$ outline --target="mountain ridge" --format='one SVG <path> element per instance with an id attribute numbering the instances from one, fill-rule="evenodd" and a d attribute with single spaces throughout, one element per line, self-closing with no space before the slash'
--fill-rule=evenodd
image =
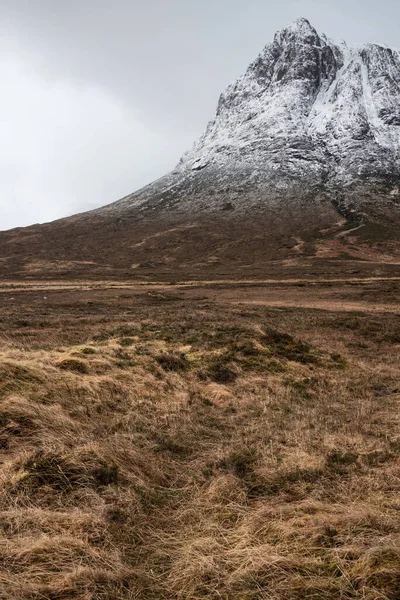
<path id="1" fill-rule="evenodd" d="M 169 177 L 159 180 L 168 193 L 172 186 L 179 187 L 184 178 L 189 187 L 199 172 L 209 171 L 212 179 L 215 169 L 225 169 L 216 177 L 223 181 L 231 178 L 231 170 L 242 170 L 241 179 L 249 184 L 246 172 L 250 170 L 254 178 L 255 170 L 268 183 L 270 200 L 291 185 L 298 194 L 295 178 L 309 191 L 316 186 L 328 194 L 347 217 L 364 219 L 379 208 L 385 218 L 391 218 L 393 210 L 399 207 L 400 145 L 400 54 L 375 43 L 353 48 L 344 44 L 337 46 L 324 35 L 320 36 L 307 19 L 302 18 L 275 35 L 274 41 L 266 46 L 242 77 L 230 84 L 220 97 L 215 117 L 210 121 L 205 132 L 184 155 Z M 360 193 L 359 185 L 365 177 L 369 178 L 369 189 L 364 188 L 361 193 L 368 197 L 381 194 L 386 198 L 364 208 L 363 203 L 354 205 L 353 197 Z M 138 195 L 132 194 L 121 203 L 110 206 L 125 209 L 128 201 L 135 202 Z M 390 71 L 386 72 L 387 63 L 393 63 Z M 157 193 L 157 181 L 153 189 Z M 257 161 L 264 163 L 258 168 Z M 147 200 L 144 192 L 143 203 Z"/>

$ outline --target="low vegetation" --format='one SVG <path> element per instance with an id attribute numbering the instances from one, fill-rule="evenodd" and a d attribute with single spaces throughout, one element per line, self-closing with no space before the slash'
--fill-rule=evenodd
<path id="1" fill-rule="evenodd" d="M 395 314 L 348 313 L 221 304 L 204 299 L 167 298 L 143 293 L 120 296 L 92 291 L 89 299 L 67 291 L 56 295 L 44 306 L 21 294 L 13 304 L 2 298 L 4 316 L 0 324 L 0 598 L 6 600 L 222 600 L 397 600 L 400 596 L 399 403 L 396 322 Z"/>

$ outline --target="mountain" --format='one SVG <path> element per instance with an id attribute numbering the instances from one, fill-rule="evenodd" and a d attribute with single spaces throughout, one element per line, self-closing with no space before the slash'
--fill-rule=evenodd
<path id="1" fill-rule="evenodd" d="M 300 19 L 278 33 L 239 79 L 230 85 L 220 97 L 215 117 L 210 121 L 204 134 L 182 158 L 174 171 L 143 189 L 109 206 L 49 224 L 4 232 L 0 235 L 1 271 L 4 276 L 48 274 L 129 274 L 135 276 L 178 274 L 191 277 L 197 274 L 268 273 L 273 260 L 312 261 L 341 258 L 396 262 L 399 252 L 400 198 L 400 53 L 375 43 L 356 48 L 336 44 L 317 32 L 306 19 Z"/>

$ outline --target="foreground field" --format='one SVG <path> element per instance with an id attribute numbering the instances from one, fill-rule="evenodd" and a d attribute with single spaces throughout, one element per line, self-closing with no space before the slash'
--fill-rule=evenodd
<path id="1" fill-rule="evenodd" d="M 0 288 L 0 545 L 0 598 L 4 600 L 174 600 L 335 600 L 339 599 L 396 600 L 400 597 L 400 507 L 399 352 L 399 280 L 393 279 L 320 283 L 307 281 L 209 285 L 163 286 L 51 285 Z"/>

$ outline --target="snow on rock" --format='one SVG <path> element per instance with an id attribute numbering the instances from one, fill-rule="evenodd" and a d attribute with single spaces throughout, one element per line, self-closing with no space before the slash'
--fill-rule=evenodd
<path id="1" fill-rule="evenodd" d="M 327 195 L 345 212 L 390 214 L 397 207 L 400 178 L 400 53 L 374 43 L 360 48 L 337 45 L 316 31 L 306 19 L 298 19 L 292 25 L 278 33 L 239 79 L 231 84 L 221 95 L 215 116 L 209 123 L 204 134 L 182 158 L 174 171 L 154 184 L 112 206 L 121 210 L 132 205 L 153 208 L 158 205 L 195 212 L 212 208 L 220 201 L 232 201 L 237 210 L 262 203 L 273 205 L 283 201 L 292 205 L 299 199 L 320 194 Z"/>

